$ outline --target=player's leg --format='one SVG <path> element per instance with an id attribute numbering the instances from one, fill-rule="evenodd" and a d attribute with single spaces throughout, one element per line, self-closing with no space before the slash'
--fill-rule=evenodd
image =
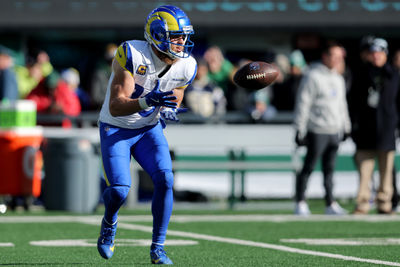
<path id="1" fill-rule="evenodd" d="M 145 133 L 141 140 L 137 142 L 132 152 L 137 161 L 151 177 L 154 184 L 154 190 L 152 202 L 153 226 L 153 233 L 151 251 L 151 258 L 153 263 L 158 263 L 171 264 L 172 262 L 166 255 L 163 249 L 170 217 L 172 212 L 173 202 L 173 181 L 172 164 L 168 144 L 165 138 L 160 124 Z"/>
<path id="2" fill-rule="evenodd" d="M 103 197 L 105 208 L 105 213 L 103 218 L 97 246 L 99 252 L 102 257 L 108 259 L 112 257 L 114 250 L 114 241 L 117 225 L 117 217 L 119 209 L 124 202 L 128 194 L 131 183 L 129 164 L 130 166 L 130 149 L 131 143 L 127 137 L 127 130 L 101 123 L 100 127 L 100 131 L 102 158 L 104 170 L 104 175 L 107 186 L 108 187 L 104 190 Z"/>

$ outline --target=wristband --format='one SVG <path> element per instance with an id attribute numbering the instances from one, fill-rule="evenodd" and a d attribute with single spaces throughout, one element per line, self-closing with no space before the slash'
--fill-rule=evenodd
<path id="1" fill-rule="evenodd" d="M 138 99 L 138 102 L 141 109 L 145 109 L 149 107 L 149 106 L 146 101 L 146 98 L 144 97 L 142 97 Z"/>

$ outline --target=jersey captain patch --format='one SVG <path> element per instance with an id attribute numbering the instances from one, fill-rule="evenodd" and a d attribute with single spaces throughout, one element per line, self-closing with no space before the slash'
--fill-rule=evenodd
<path id="1" fill-rule="evenodd" d="M 147 71 L 147 66 L 143 65 L 139 65 L 137 69 L 136 73 L 140 75 L 145 75 Z"/>

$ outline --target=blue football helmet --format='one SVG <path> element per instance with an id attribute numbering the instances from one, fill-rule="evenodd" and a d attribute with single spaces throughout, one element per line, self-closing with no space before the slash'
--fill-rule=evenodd
<path id="1" fill-rule="evenodd" d="M 190 35 L 194 34 L 193 28 L 187 15 L 179 8 L 171 5 L 163 5 L 153 10 L 148 16 L 145 24 L 144 35 L 145 39 L 159 51 L 165 54 L 172 59 L 189 57 L 193 48 L 194 44 L 190 39 Z M 184 39 L 184 45 L 170 42 L 170 38 L 174 36 L 182 35 Z M 177 53 L 171 49 L 171 44 L 183 47 L 183 51 Z"/>

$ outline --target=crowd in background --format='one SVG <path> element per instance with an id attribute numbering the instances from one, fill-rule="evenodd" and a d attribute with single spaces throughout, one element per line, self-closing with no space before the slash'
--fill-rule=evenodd
<path id="1" fill-rule="evenodd" d="M 281 72 L 274 84 L 258 91 L 249 93 L 244 89 L 237 86 L 233 83 L 233 75 L 238 68 L 251 61 L 257 59 L 237 56 L 234 61 L 230 60 L 219 46 L 210 46 L 205 48 L 203 53 L 195 55 L 198 65 L 198 71 L 193 84 L 187 88 L 184 100 L 184 105 L 189 108 L 190 112 L 203 118 L 205 122 L 212 117 L 223 117 L 227 112 L 234 111 L 247 115 L 249 122 L 267 122 L 280 113 L 293 112 L 297 91 L 302 77 L 315 58 L 305 58 L 310 52 L 296 48 L 287 54 L 278 53 L 268 58 L 269 62 L 276 65 Z M 54 69 L 51 57 L 43 50 L 38 49 L 24 56 L 23 63 L 15 64 L 12 50 L 2 45 L 0 47 L 0 100 L 32 99 L 37 103 L 38 113 L 51 114 L 62 114 L 70 116 L 77 116 L 83 111 L 97 111 L 101 108 L 111 71 L 110 67 L 117 45 L 110 43 L 105 46 L 103 56 L 97 59 L 91 72 L 84 70 L 86 77 L 82 77 L 75 66 L 61 69 Z M 343 60 L 343 68 L 341 72 L 345 79 L 347 89 L 351 86 L 353 72 Z M 390 60 L 398 70 L 400 67 L 400 50 L 395 52 Z M 81 78 L 85 79 L 84 89 L 80 82 Z M 346 56 L 346 51 L 344 47 L 344 59 Z M 265 61 L 264 57 L 259 59 Z"/>
<path id="2" fill-rule="evenodd" d="M 52 66 L 58 65 L 46 51 L 35 48 L 24 56 L 22 61 L 13 60 L 14 51 L 2 45 L 0 47 L 0 100 L 9 101 L 20 99 L 33 99 L 37 104 L 39 114 L 64 114 L 70 116 L 77 116 L 83 111 L 97 111 L 101 108 L 111 71 L 110 67 L 117 45 L 110 43 L 104 47 L 104 55 L 96 59 L 92 71 L 82 70 L 85 76 L 81 76 L 76 66 L 57 69 Z M 271 61 L 282 71 L 274 85 L 250 94 L 244 89 L 234 85 L 232 78 L 236 70 L 253 59 L 244 57 L 234 61 L 229 60 L 222 49 L 217 46 L 210 46 L 204 49 L 204 53 L 195 55 L 199 67 L 196 77 L 192 85 L 187 88 L 184 104 L 192 113 L 206 120 L 211 117 L 221 117 L 228 111 L 238 111 L 249 116 L 249 122 L 258 122 L 267 121 L 275 116 L 278 111 L 293 111 L 296 89 L 302 74 L 308 66 L 301 51 L 297 49 L 288 55 L 278 54 Z M 82 87 L 81 79 L 85 80 L 84 87 Z"/>
<path id="3" fill-rule="evenodd" d="M 369 186 L 373 172 L 375 159 L 377 159 L 380 177 L 380 183 L 377 192 L 377 212 L 387 214 L 396 209 L 398 201 L 394 160 L 400 105 L 400 95 L 398 91 L 400 87 L 400 49 L 389 53 L 389 45 L 384 39 L 371 36 L 366 36 L 360 40 L 358 63 L 352 67 L 346 64 L 347 48 L 338 44 L 337 56 L 333 65 L 328 72 L 333 72 L 343 80 L 343 89 L 351 121 L 351 128 L 336 129 L 333 134 L 339 136 L 333 147 L 328 141 L 333 132 L 324 132 L 323 128 L 316 129 L 315 122 L 306 122 L 300 130 L 299 125 L 295 120 L 296 142 L 298 146 L 306 146 L 311 155 L 304 163 L 302 171 L 297 174 L 296 201 L 296 214 L 305 215 L 310 213 L 304 196 L 308 177 L 313 170 L 318 157 L 327 162 L 324 170 L 327 207 L 327 213 L 336 214 L 348 213 L 339 206 L 334 209 L 328 209 L 332 204 L 337 205 L 332 194 L 332 179 L 337 149 L 340 142 L 351 136 L 356 146 L 354 161 L 360 176 L 360 185 L 354 214 L 364 214 L 369 212 L 371 192 Z M 308 89 L 312 102 L 309 106 L 321 119 L 324 112 L 342 113 L 343 107 L 326 111 L 326 105 L 315 105 L 324 98 L 320 90 L 310 91 L 309 87 L 318 87 L 318 82 L 311 79 L 318 67 L 321 73 L 326 72 L 324 68 L 331 65 L 323 57 L 309 57 L 310 50 L 295 48 L 287 54 L 277 53 L 268 61 L 279 69 L 279 76 L 272 85 L 252 93 L 234 84 L 233 76 L 237 69 L 255 59 L 250 57 L 236 57 L 237 61 L 231 61 L 221 47 L 213 45 L 205 48 L 203 53 L 194 55 L 198 64 L 198 70 L 193 82 L 186 90 L 183 104 L 195 115 L 207 120 L 213 117 L 223 117 L 227 112 L 238 111 L 248 116 L 250 123 L 267 123 L 281 112 L 290 112 L 298 119 L 301 108 L 299 98 L 304 97 L 304 91 Z M 98 112 L 104 100 L 109 78 L 111 74 L 111 64 L 118 45 L 113 43 L 105 45 L 103 56 L 97 59 L 85 88 L 81 87 L 81 76 L 77 68 L 71 67 L 55 69 L 51 57 L 46 51 L 39 49 L 24 56 L 23 63 L 16 62 L 13 50 L 0 44 L 0 101 L 4 102 L 22 99 L 29 99 L 36 102 L 38 114 L 54 114 L 72 117 L 80 115 L 82 111 Z M 323 52 L 323 46 L 311 50 L 315 55 Z M 327 79 L 325 85 L 331 94 L 338 93 L 329 89 L 331 80 Z M 71 127 L 69 120 L 62 120 L 61 127 Z M 259 60 L 266 61 L 263 57 Z"/>

